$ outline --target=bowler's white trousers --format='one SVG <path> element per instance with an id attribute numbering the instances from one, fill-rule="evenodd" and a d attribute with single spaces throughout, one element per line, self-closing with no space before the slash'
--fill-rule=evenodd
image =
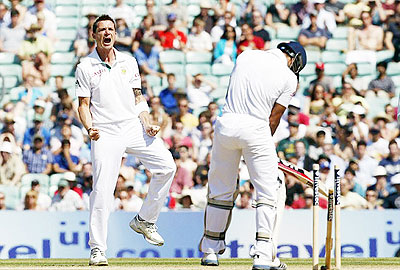
<path id="1" fill-rule="evenodd" d="M 91 155 L 93 167 L 93 189 L 90 195 L 90 199 L 89 244 L 91 248 L 98 248 L 104 252 L 107 248 L 107 232 L 109 215 L 114 209 L 114 192 L 120 168 L 123 153 L 133 154 L 152 174 L 149 190 L 139 213 L 140 217 L 149 222 L 154 223 L 156 222 L 169 190 L 176 170 L 176 166 L 174 162 L 171 154 L 165 147 L 161 139 L 154 137 L 148 136 L 145 132 L 140 120 L 138 118 L 110 124 L 93 125 L 99 129 L 100 137 L 97 141 L 92 141 Z"/>
<path id="2" fill-rule="evenodd" d="M 279 184 L 277 180 L 278 174 L 277 156 L 275 146 L 271 135 L 269 123 L 248 115 L 236 114 L 225 114 L 216 121 L 209 176 L 209 191 L 208 198 L 213 200 L 226 201 L 232 201 L 237 188 L 238 166 L 242 154 L 249 171 L 251 181 L 256 191 L 256 201 L 268 201 L 272 206 L 264 204 L 259 205 L 256 210 L 256 232 L 268 235 L 272 238 L 275 224 L 276 214 L 276 206 Z M 213 207 L 208 204 L 205 214 L 205 230 L 213 232 L 225 232 L 230 218 L 230 212 L 226 210 Z M 207 253 L 222 253 L 225 249 L 225 240 L 214 240 L 203 236 L 200 246 L 201 251 Z M 272 260 L 274 247 L 272 241 L 257 241 L 252 252 L 252 253 L 266 256 Z"/>

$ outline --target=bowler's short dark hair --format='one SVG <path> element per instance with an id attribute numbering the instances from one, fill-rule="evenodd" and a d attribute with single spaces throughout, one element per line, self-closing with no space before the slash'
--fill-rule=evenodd
<path id="1" fill-rule="evenodd" d="M 113 22 L 114 27 L 116 30 L 116 24 L 115 20 L 108 15 L 106 14 L 102 14 L 101 16 L 97 17 L 93 25 L 93 33 L 96 33 L 98 27 L 98 23 L 102 21 L 109 21 Z"/>

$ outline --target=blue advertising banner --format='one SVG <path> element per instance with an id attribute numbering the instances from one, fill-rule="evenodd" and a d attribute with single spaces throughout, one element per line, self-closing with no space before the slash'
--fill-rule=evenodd
<path id="1" fill-rule="evenodd" d="M 62 212 L 0 211 L 0 259 L 15 258 L 85 258 L 89 256 L 90 249 L 88 245 L 88 212 Z M 203 212 L 162 212 L 157 223 L 160 233 L 166 241 L 165 245 L 161 247 L 156 247 L 149 244 L 139 235 L 131 230 L 128 225 L 136 213 L 122 212 L 115 212 L 110 216 L 107 256 L 112 257 L 159 257 L 163 258 L 186 257 L 199 257 L 198 244 L 203 232 Z M 397 209 L 383 211 L 342 211 L 341 224 L 342 253 L 344 257 L 393 257 L 400 249 L 400 213 Z M 279 257 L 289 258 L 293 257 L 308 258 L 312 257 L 312 210 L 285 210 L 279 238 L 278 253 Z M 232 222 L 226 237 L 227 249 L 222 257 L 243 258 L 248 258 L 250 247 L 254 243 L 255 233 L 255 210 L 234 210 Z M 320 211 L 320 244 L 320 253 L 322 257 L 325 252 L 326 212 Z"/>

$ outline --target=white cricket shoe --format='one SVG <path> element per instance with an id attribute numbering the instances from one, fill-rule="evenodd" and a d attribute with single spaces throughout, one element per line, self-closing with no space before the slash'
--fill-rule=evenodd
<path id="1" fill-rule="evenodd" d="M 93 248 L 91 251 L 90 259 L 89 264 L 91 266 L 108 266 L 108 261 L 105 255 L 105 253 L 98 248 Z"/>
<path id="2" fill-rule="evenodd" d="M 157 226 L 153 223 L 152 223 L 145 221 L 141 221 L 138 219 L 138 215 L 137 215 L 130 221 L 129 226 L 136 232 L 143 235 L 146 241 L 153 245 L 161 246 L 164 244 L 164 240 L 161 236 L 157 231 Z"/>
<path id="3" fill-rule="evenodd" d="M 206 266 L 219 266 L 218 257 L 216 253 L 204 253 L 204 254 L 201 260 L 201 265 Z"/>
<path id="4" fill-rule="evenodd" d="M 252 270 L 285 270 L 287 269 L 287 265 L 285 263 L 279 262 L 281 261 L 277 258 L 274 259 L 276 260 L 271 261 L 271 260 L 259 255 L 254 255 L 253 258 L 253 265 Z"/>

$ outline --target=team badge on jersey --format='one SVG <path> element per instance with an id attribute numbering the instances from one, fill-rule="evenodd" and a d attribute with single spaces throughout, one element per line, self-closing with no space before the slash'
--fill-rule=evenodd
<path id="1" fill-rule="evenodd" d="M 121 72 L 124 76 L 125 75 L 127 71 L 126 67 L 121 67 Z"/>

